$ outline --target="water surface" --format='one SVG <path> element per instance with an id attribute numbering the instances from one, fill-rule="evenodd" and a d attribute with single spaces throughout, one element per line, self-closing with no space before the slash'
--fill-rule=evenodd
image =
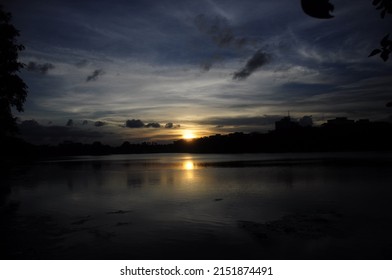
<path id="1" fill-rule="evenodd" d="M 392 174 L 391 155 L 383 153 L 368 153 L 356 154 L 343 153 L 339 154 L 270 154 L 210 155 L 176 154 L 122 155 L 72 157 L 42 161 L 27 165 L 10 167 L 5 177 L 0 202 L 3 232 L 1 237 L 2 259 L 375 259 L 392 259 L 392 212 L 390 207 L 392 196 Z"/>

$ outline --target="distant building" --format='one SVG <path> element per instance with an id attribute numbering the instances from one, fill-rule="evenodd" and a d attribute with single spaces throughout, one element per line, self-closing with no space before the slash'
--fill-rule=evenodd
<path id="1" fill-rule="evenodd" d="M 299 125 L 302 127 L 312 127 L 313 125 L 313 121 L 312 116 L 303 116 L 299 121 Z"/>
<path id="2" fill-rule="evenodd" d="M 337 118 L 330 120 L 328 120 L 326 125 L 328 126 L 332 126 L 337 127 L 353 125 L 355 122 L 354 120 L 350 120 L 346 118 L 348 117 L 337 117 Z"/>
<path id="3" fill-rule="evenodd" d="M 368 119 L 359 119 L 361 120 L 357 120 L 356 123 L 357 124 L 362 125 L 366 125 L 370 124 L 370 120 Z"/>
<path id="4" fill-rule="evenodd" d="M 278 131 L 284 132 L 285 131 L 290 131 L 296 129 L 300 127 L 299 123 L 291 119 L 292 118 L 288 116 L 276 122 L 275 123 L 275 130 Z"/>

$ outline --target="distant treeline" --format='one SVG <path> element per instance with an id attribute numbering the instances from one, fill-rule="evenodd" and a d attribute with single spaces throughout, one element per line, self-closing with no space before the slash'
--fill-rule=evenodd
<path id="1" fill-rule="evenodd" d="M 16 138 L 7 138 L 1 146 L 2 153 L 9 156 L 18 155 L 28 158 L 35 157 L 86 155 L 128 154 L 141 153 L 234 153 L 289 152 L 312 152 L 347 151 L 387 151 L 392 150 L 392 124 L 384 122 L 352 121 L 345 119 L 332 120 L 322 126 L 316 127 L 309 126 L 305 127 L 301 126 L 287 118 L 276 123 L 276 129 L 267 133 L 235 133 L 224 135 L 217 135 L 189 140 L 178 140 L 168 144 L 146 143 L 133 144 L 125 141 L 121 146 L 115 147 L 96 142 L 89 144 L 70 142 L 64 142 L 56 146 L 42 145 L 33 145 Z"/>

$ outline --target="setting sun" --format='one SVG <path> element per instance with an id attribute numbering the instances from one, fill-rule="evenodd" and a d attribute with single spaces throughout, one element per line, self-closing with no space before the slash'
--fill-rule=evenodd
<path id="1" fill-rule="evenodd" d="M 185 131 L 183 135 L 183 139 L 187 140 L 191 140 L 195 138 L 196 137 L 194 133 L 190 131 Z"/>

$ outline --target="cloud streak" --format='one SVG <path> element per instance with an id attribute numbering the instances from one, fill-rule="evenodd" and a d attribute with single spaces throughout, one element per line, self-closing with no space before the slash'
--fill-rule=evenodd
<path id="1" fill-rule="evenodd" d="M 194 22 L 199 31 L 206 34 L 211 37 L 212 40 L 220 47 L 236 47 L 240 48 L 244 46 L 250 41 L 243 37 L 236 37 L 233 32 L 231 28 L 227 19 L 221 16 L 209 17 L 203 14 L 199 14 L 199 15 L 195 17 Z"/>
<path id="2" fill-rule="evenodd" d="M 262 50 L 258 50 L 247 62 L 245 66 L 240 70 L 234 73 L 233 75 L 233 79 L 236 80 L 244 80 L 248 78 L 254 72 L 258 69 L 266 64 L 270 62 L 270 56 Z"/>
<path id="3" fill-rule="evenodd" d="M 87 75 L 86 82 L 95 81 L 101 76 L 105 74 L 106 73 L 102 70 L 104 69 L 96 69 L 98 70 L 94 70 L 92 74 L 88 76 Z"/>
<path id="4" fill-rule="evenodd" d="M 47 74 L 49 70 L 54 69 L 55 67 L 53 64 L 49 63 L 40 64 L 32 61 L 28 63 L 26 67 L 27 70 L 33 72 L 38 73 L 43 75 Z"/>
<path id="5" fill-rule="evenodd" d="M 234 126 L 238 127 L 245 126 L 266 127 L 274 125 L 276 121 L 280 120 L 284 116 L 280 115 L 266 115 L 262 116 L 248 116 L 226 117 L 214 117 L 206 119 L 200 121 L 201 124 L 212 125 L 219 127 Z"/>

